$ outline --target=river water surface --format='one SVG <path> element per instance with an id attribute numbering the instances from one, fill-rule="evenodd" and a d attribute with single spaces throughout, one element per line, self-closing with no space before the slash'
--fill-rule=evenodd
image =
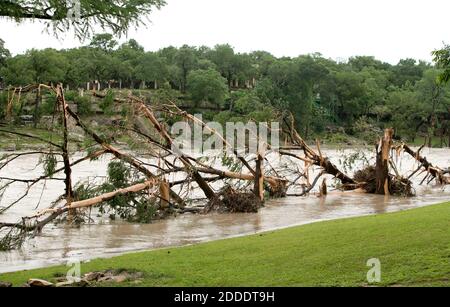
<path id="1" fill-rule="evenodd" d="M 413 198 L 391 197 L 352 193 L 332 193 L 325 198 L 319 198 L 313 195 L 301 198 L 295 197 L 267 201 L 266 206 L 255 214 L 240 214 L 184 215 L 151 224 L 133 224 L 105 219 L 97 219 L 93 225 L 84 225 L 78 228 L 48 225 L 44 230 L 43 234 L 27 242 L 21 250 L 8 252 L 0 252 L 0 273 L 67 263 L 68 259 L 78 259 L 82 261 L 100 257 L 108 257 L 134 251 L 180 246 L 256 233 L 321 221 L 399 211 L 450 201 L 450 187 L 426 186 L 418 186 L 424 174 L 414 179 L 417 196 Z M 38 185 L 31 190 L 27 198 L 7 212 L 0 216 L 0 221 L 5 222 L 15 221 L 22 216 L 33 214 L 38 206 L 44 208 L 62 193 L 65 185 L 61 182 L 49 181 Z M 43 172 L 36 164 L 39 156 L 26 156 L 16 161 L 1 171 L 0 176 L 35 178 Z M 74 168 L 74 181 L 105 174 L 109 158 L 106 157 L 94 162 L 85 162 Z M 425 149 L 422 153 L 434 164 L 445 168 L 450 166 L 450 149 Z M 11 202 L 23 190 L 23 186 L 16 185 L 7 190 L 0 203 L 1 207 Z M 415 161 L 405 155 L 398 164 L 402 174 L 412 173 L 417 167 Z M 324 150 L 324 154 L 332 158 L 333 162 L 339 165 L 343 156 L 352 151 Z"/>

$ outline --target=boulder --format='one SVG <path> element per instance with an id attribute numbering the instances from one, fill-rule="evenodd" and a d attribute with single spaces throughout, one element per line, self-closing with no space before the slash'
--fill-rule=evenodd
<path id="1" fill-rule="evenodd" d="M 84 279 L 89 282 L 97 281 L 102 278 L 105 277 L 105 274 L 101 272 L 93 272 L 85 274 Z"/>
<path id="2" fill-rule="evenodd" d="M 86 280 L 83 279 L 79 281 L 69 281 L 58 283 L 56 285 L 57 288 L 62 287 L 86 287 L 90 285 L 90 283 Z"/>
<path id="3" fill-rule="evenodd" d="M 0 282 L 0 288 L 8 288 L 12 287 L 12 283 L 6 282 Z"/>
<path id="4" fill-rule="evenodd" d="M 41 287 L 39 288 L 48 287 L 54 287 L 54 284 L 50 282 L 44 280 L 36 279 L 30 279 L 27 284 L 31 287 Z"/>
<path id="5" fill-rule="evenodd" d="M 98 280 L 98 282 L 102 283 L 105 282 L 113 282 L 114 280 L 115 279 L 111 276 L 105 276 L 107 277 L 103 277 Z"/>
<path id="6" fill-rule="evenodd" d="M 126 282 L 129 278 L 129 276 L 127 275 L 117 275 L 119 276 L 114 276 L 113 278 L 114 282 L 119 283 L 121 283 Z"/>

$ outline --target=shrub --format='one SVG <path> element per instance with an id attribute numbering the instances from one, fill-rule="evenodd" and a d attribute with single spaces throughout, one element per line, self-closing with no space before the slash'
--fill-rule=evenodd
<path id="1" fill-rule="evenodd" d="M 77 105 L 78 112 L 76 112 L 80 115 L 92 115 L 93 112 L 92 107 L 91 101 L 89 97 L 81 96 L 76 96 L 74 99 L 74 101 Z"/>
<path id="2" fill-rule="evenodd" d="M 3 92 L 4 93 L 0 93 L 0 120 L 5 118 L 5 114 L 7 102 L 7 94 Z"/>
<path id="3" fill-rule="evenodd" d="M 99 106 L 106 115 L 112 115 L 114 111 L 113 109 L 115 96 L 113 91 L 109 90 L 106 95 L 104 99 L 102 101 Z"/>

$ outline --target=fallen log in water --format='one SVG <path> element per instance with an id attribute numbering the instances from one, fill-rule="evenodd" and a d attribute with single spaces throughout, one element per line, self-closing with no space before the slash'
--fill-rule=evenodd
<path id="1" fill-rule="evenodd" d="M 155 178 L 158 177 L 149 170 L 137 160 L 131 156 L 127 154 L 121 152 L 109 144 L 103 139 L 93 131 L 86 126 L 81 120 L 78 115 L 71 110 L 69 106 L 65 106 L 68 112 L 71 116 L 84 131 L 89 135 L 100 145 L 107 151 L 113 155 L 120 160 L 130 164 L 131 165 L 149 178 Z M 182 207 L 186 206 L 184 200 L 176 193 L 172 190 L 170 190 L 170 196 Z"/>
<path id="2" fill-rule="evenodd" d="M 422 147 L 416 152 L 407 145 L 403 144 L 396 149 L 402 150 L 411 156 L 420 163 L 418 170 L 411 175 L 414 175 L 418 171 L 423 168 L 432 178 L 436 179 L 441 184 L 450 184 L 450 177 L 445 175 L 449 174 L 449 170 L 444 170 L 436 167 L 428 161 L 426 157 L 422 157 L 420 153 L 423 148 Z"/>
<path id="3" fill-rule="evenodd" d="M 285 151 L 281 151 L 280 154 L 284 155 L 288 155 L 303 161 L 306 163 L 312 163 L 317 166 L 321 167 L 326 173 L 333 176 L 341 181 L 343 185 L 350 188 L 359 184 L 356 181 L 346 174 L 338 169 L 328 158 L 323 156 L 318 145 L 318 152 L 312 149 L 299 134 L 295 128 L 294 117 L 291 113 L 289 114 L 290 120 L 289 122 L 285 117 L 284 122 L 288 128 L 283 131 L 288 134 L 293 144 L 294 145 L 300 147 L 303 151 L 305 155 L 305 158 L 300 157 L 297 155 L 292 154 Z"/>
<path id="4" fill-rule="evenodd" d="M 183 111 L 172 103 L 159 108 L 147 105 L 144 101 L 130 94 L 126 99 L 114 98 L 115 103 L 128 104 L 132 110 L 131 120 L 139 119 L 142 124 L 137 126 L 133 121 L 121 130 L 131 134 L 140 142 L 150 144 L 147 155 L 158 161 L 146 163 L 136 156 L 122 148 L 116 148 L 108 137 L 86 125 L 76 113 L 66 103 L 62 86 L 47 88 L 56 94 L 56 102 L 62 125 L 62 144 L 30 135 L 4 129 L 0 131 L 38 140 L 47 144 L 49 148 L 47 155 L 63 157 L 63 167 L 52 171 L 52 173 L 32 180 L 17 178 L 0 178 L 7 183 L 0 188 L 0 193 L 13 183 L 18 182 L 28 184 L 27 192 L 12 205 L 18 204 L 28 193 L 29 189 L 42 180 L 47 180 L 55 174 L 64 172 L 64 178 L 51 178 L 55 180 L 62 180 L 65 184 L 65 194 L 51 206 L 31 217 L 25 217 L 18 223 L 0 223 L 0 230 L 10 229 L 0 241 L 0 249 L 19 247 L 26 235 L 39 233 L 43 227 L 64 215 L 78 212 L 83 213 L 83 209 L 106 204 L 117 210 L 110 202 L 119 200 L 125 195 L 125 205 L 134 208 L 143 203 L 143 210 L 156 210 L 162 218 L 174 213 L 243 212 L 257 212 L 264 202 L 267 190 L 271 197 L 305 196 L 315 189 L 323 176 L 330 175 L 340 181 L 340 190 L 351 190 L 390 195 L 401 195 L 412 196 L 413 190 L 409 178 L 403 178 L 397 170 L 391 156 L 393 129 L 387 129 L 376 150 L 377 156 L 377 164 L 358 171 L 353 178 L 343 172 L 322 153 L 319 141 L 316 141 L 316 149 L 308 145 L 295 129 L 292 113 L 289 118 L 283 118 L 284 124 L 283 130 L 288 136 L 292 144 L 281 149 L 274 148 L 258 139 L 259 144 L 255 159 L 249 161 L 244 157 L 216 131 L 199 119 Z M 227 149 L 236 156 L 218 166 L 207 165 L 202 159 L 196 159 L 174 148 L 174 138 L 168 131 L 162 121 L 158 120 L 155 110 L 167 116 L 174 116 L 200 126 L 211 134 L 217 134 Z M 116 186 L 112 189 L 95 189 L 90 194 L 82 196 L 72 186 L 72 168 L 82 162 L 105 154 L 110 154 L 127 167 L 122 171 L 132 170 L 135 175 L 132 180 L 124 180 L 120 186 Z M 71 161 L 69 150 L 69 118 L 73 119 L 89 139 L 94 141 L 98 150 L 77 161 Z M 405 144 L 401 148 L 420 162 L 420 167 L 413 175 L 423 168 L 433 178 L 437 178 L 440 183 L 449 183 L 448 170 L 439 169 L 420 156 L 420 150 L 415 152 Z M 273 167 L 270 160 L 266 158 L 266 149 L 292 158 L 293 170 L 288 166 L 279 166 Z M 194 190 L 203 192 L 206 199 L 201 198 L 202 203 L 188 207 L 186 204 L 200 199 L 193 194 Z M 324 177 L 319 189 L 321 197 L 333 193 L 328 190 Z M 17 154 L 0 160 L 8 161 L 0 165 L 0 172 L 5 165 L 25 154 Z M 320 169 L 319 175 L 310 183 L 310 168 Z M 288 194 L 288 188 L 302 186 L 302 193 Z M 93 92 L 94 97 L 102 99 L 106 96 Z M 214 190 L 211 186 L 220 182 L 223 184 Z M 295 176 L 296 180 L 288 180 L 290 175 Z M 306 183 L 296 183 L 303 178 Z M 222 158 L 230 158 L 224 154 Z M 152 212 L 152 220 L 156 215 Z"/>

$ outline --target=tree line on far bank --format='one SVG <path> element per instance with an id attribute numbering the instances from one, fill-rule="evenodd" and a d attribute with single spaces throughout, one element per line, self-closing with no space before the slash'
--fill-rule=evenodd
<path id="1" fill-rule="evenodd" d="M 304 55 L 293 58 L 286 57 L 278 58 L 265 51 L 238 53 L 229 45 L 218 45 L 213 48 L 185 46 L 179 48 L 168 47 L 155 52 L 147 52 L 136 40 L 130 40 L 120 46 L 111 34 L 100 34 L 94 36 L 89 44 L 83 47 L 63 50 L 46 49 L 42 50 L 30 50 L 23 54 L 12 56 L 0 39 L 0 80 L 3 86 L 21 86 L 33 83 L 62 82 L 71 89 L 86 88 L 88 82 L 99 82 L 103 87 L 141 89 L 148 89 L 160 96 L 183 100 L 184 106 L 205 111 L 206 117 L 222 122 L 244 120 L 268 121 L 282 110 L 289 110 L 295 115 L 299 130 L 308 138 L 329 135 L 352 135 L 367 139 L 373 137 L 386 127 L 394 127 L 398 137 L 413 142 L 420 136 L 440 137 L 443 143 L 449 145 L 450 89 L 443 80 L 446 70 L 432 64 L 412 59 L 403 59 L 396 65 L 385 63 L 369 56 L 356 56 L 345 62 L 337 62 L 317 54 Z M 436 60 L 445 67 L 445 50 L 436 54 Z M 6 100 L 0 97 L 0 105 Z"/>

